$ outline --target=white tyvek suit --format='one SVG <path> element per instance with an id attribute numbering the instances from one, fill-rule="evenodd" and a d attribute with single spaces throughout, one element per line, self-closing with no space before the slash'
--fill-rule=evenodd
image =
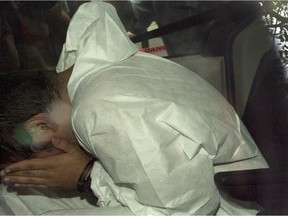
<path id="1" fill-rule="evenodd" d="M 73 18 L 69 27 L 66 41 L 57 68 L 60 72 L 74 65 L 73 72 L 68 85 L 69 95 L 73 105 L 72 124 L 79 143 L 88 151 L 99 158 L 93 168 L 91 186 L 102 206 L 127 206 L 136 215 L 204 214 L 227 214 L 244 213 L 221 198 L 213 180 L 215 172 L 239 169 L 263 168 L 267 166 L 258 149 L 237 116 L 234 110 L 218 92 L 194 73 L 176 64 L 159 57 L 137 52 L 137 48 L 130 41 L 113 8 L 108 4 L 101 2 L 91 2 L 82 6 Z"/>

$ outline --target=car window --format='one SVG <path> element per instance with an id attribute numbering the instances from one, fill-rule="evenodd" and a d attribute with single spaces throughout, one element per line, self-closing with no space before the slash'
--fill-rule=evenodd
<path id="1" fill-rule="evenodd" d="M 272 37 L 281 43 L 280 55 L 287 64 L 287 1 L 268 1 L 261 2 L 253 1 L 249 2 L 211 1 L 151 1 L 127 0 L 125 1 L 106 1 L 115 7 L 129 35 L 136 43 L 140 51 L 146 52 L 166 57 L 193 55 L 219 56 L 224 54 L 228 39 L 233 32 L 234 27 L 245 21 L 247 17 L 257 14 L 261 9 L 266 24 L 270 26 Z M 1 43 L 1 52 L 8 51 L 7 55 L 1 55 L 0 63 L 1 69 L 6 71 L 18 69 L 25 70 L 40 68 L 53 68 L 56 64 L 64 42 L 67 28 L 70 20 L 80 5 L 88 1 L 4 1 L 0 1 Z"/>

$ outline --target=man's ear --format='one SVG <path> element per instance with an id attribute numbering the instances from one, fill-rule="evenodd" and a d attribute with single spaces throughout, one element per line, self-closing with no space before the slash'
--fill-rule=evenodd
<path id="1" fill-rule="evenodd" d="M 50 142 L 51 138 L 53 134 L 58 128 L 57 124 L 52 122 L 50 119 L 48 114 L 44 113 L 40 113 L 28 119 L 24 124 L 19 124 L 14 130 L 13 138 L 19 142 L 25 145 L 40 145 L 44 143 Z"/>
<path id="2" fill-rule="evenodd" d="M 58 129 L 58 125 L 54 122 L 51 119 L 47 113 L 40 113 L 32 117 L 25 122 L 25 126 L 26 130 L 30 133 L 33 133 L 43 131 L 43 132 L 48 130 L 55 131 Z"/>

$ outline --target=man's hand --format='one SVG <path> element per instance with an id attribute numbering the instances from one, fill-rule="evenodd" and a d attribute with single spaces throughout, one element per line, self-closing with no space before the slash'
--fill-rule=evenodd
<path id="1" fill-rule="evenodd" d="M 52 143 L 54 147 L 63 152 L 59 154 L 51 156 L 25 160 L 18 162 L 8 166 L 0 172 L 0 176 L 1 175 L 5 184 L 12 185 L 19 187 L 49 187 L 57 189 L 76 189 L 78 179 L 82 171 L 88 162 L 90 158 L 82 151 L 78 145 L 72 144 L 62 139 L 53 139 Z"/>

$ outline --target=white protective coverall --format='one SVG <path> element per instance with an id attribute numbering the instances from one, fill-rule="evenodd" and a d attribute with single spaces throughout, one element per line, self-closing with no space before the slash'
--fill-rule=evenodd
<path id="1" fill-rule="evenodd" d="M 74 65 L 73 72 L 69 81 L 68 89 L 73 108 L 72 115 L 72 125 L 79 142 L 85 149 L 99 158 L 99 162 L 95 163 L 92 174 L 92 189 L 99 198 L 101 205 L 105 206 L 126 205 L 135 214 L 147 215 L 164 214 L 211 214 L 217 211 L 220 201 L 220 195 L 213 181 L 215 172 L 240 169 L 262 168 L 267 166 L 258 149 L 232 108 L 221 94 L 194 73 L 174 63 L 159 57 L 138 52 L 136 47 L 130 41 L 125 30 L 115 12 L 114 8 L 103 2 L 92 2 L 82 6 L 72 20 L 68 32 L 67 40 L 61 55 L 57 70 L 60 72 Z M 222 201 L 225 207 L 221 206 L 218 212 L 237 213 L 224 208 L 230 206 Z"/>
<path id="2" fill-rule="evenodd" d="M 219 193 L 214 182 L 214 173 L 221 171 L 260 168 L 268 167 L 255 144 L 233 109 L 220 93 L 190 70 L 163 58 L 138 52 L 136 47 L 129 39 L 125 30 L 111 5 L 101 2 L 90 2 L 82 5 L 72 19 L 68 30 L 67 37 L 57 68 L 58 73 L 74 65 L 73 71 L 68 86 L 68 92 L 73 106 L 72 123 L 75 134 L 80 144 L 89 152 L 100 160 L 93 165 L 91 186 L 95 195 L 99 197 L 98 204 L 100 208 L 91 209 L 84 205 L 76 210 L 62 210 L 51 212 L 55 214 L 114 214 L 159 215 L 256 214 L 256 210 L 244 208 L 241 204 L 226 201 Z"/>

